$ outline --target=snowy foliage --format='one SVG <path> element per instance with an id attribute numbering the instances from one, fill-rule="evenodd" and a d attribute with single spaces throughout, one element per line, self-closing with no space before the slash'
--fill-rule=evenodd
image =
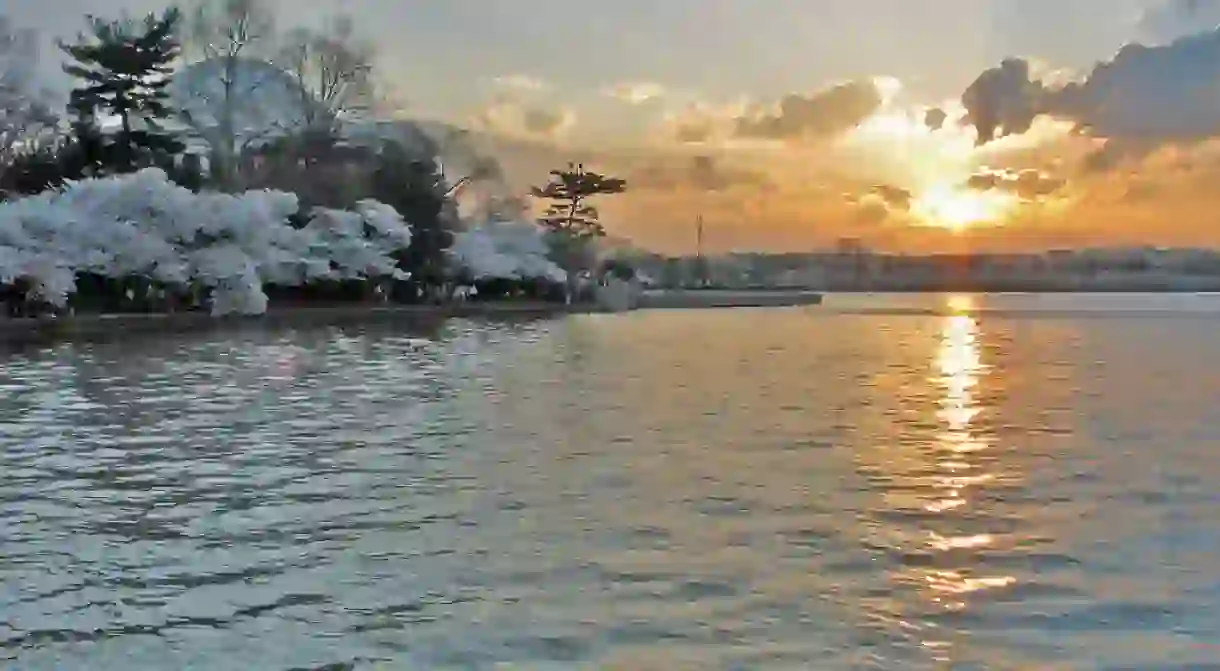
<path id="1" fill-rule="evenodd" d="M 302 227 L 291 224 L 300 204 L 294 194 L 276 191 L 252 191 L 236 194 L 213 192 L 194 193 L 171 183 L 163 171 L 150 168 L 134 174 L 73 182 L 63 189 L 0 204 L 0 285 L 28 279 L 36 297 L 62 307 L 76 288 L 77 274 L 86 273 L 116 279 L 138 277 L 185 290 L 193 287 L 210 288 L 212 314 L 260 314 L 268 308 L 264 285 L 301 286 L 321 280 L 408 279 L 396 266 L 395 253 L 411 245 L 411 227 L 392 207 L 373 200 L 359 201 L 353 210 L 314 209 Z M 476 279 L 542 279 L 563 283 L 567 275 L 550 260 L 543 229 L 529 222 L 487 222 L 458 233 L 449 254 L 452 261 Z"/>
<path id="2" fill-rule="evenodd" d="M 410 244 L 411 228 L 392 208 L 374 201 L 361 201 L 355 211 L 315 210 L 304 227 L 294 228 L 289 220 L 298 210 L 297 196 L 275 191 L 254 191 L 238 194 L 207 192 L 197 194 L 173 184 L 161 170 L 147 169 L 131 175 L 73 182 L 66 189 L 0 204 L 0 285 L 27 277 L 39 298 L 61 307 L 75 289 L 76 273 L 91 273 L 110 278 L 145 277 L 167 285 L 211 288 L 213 314 L 256 314 L 266 311 L 265 283 L 296 286 L 323 279 L 402 277 L 391 254 Z"/>
<path id="3" fill-rule="evenodd" d="M 453 246 L 449 251 L 454 261 L 476 279 L 544 279 L 556 282 L 564 282 L 567 274 L 550 259 L 550 250 L 545 239 L 545 231 L 533 223 L 519 222 L 489 221 L 456 234 Z"/>

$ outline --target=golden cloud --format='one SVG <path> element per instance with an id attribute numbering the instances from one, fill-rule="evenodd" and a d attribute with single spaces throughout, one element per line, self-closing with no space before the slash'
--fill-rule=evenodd
<path id="1" fill-rule="evenodd" d="M 620 83 L 607 88 L 603 93 L 608 97 L 632 105 L 640 105 L 661 99 L 665 95 L 666 91 L 662 85 L 652 82 L 637 82 L 633 83 Z"/>

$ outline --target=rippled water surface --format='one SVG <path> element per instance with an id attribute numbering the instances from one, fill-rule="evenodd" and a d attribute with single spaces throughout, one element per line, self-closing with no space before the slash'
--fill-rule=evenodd
<path id="1" fill-rule="evenodd" d="M 1047 312 L 984 308 L 1016 299 L 904 297 L 944 312 L 855 310 L 865 298 L 820 309 L 660 312 L 515 323 L 450 322 L 435 328 L 251 330 L 159 340 L 61 345 L 0 354 L 0 667 L 19 669 L 861 669 L 1220 669 L 1220 312 L 1198 308 L 1209 299 L 1169 307 L 1128 296 L 1123 310 L 1082 299 Z"/>

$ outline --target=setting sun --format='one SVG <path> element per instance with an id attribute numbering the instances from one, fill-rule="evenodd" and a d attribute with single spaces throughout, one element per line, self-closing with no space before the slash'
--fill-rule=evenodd
<path id="1" fill-rule="evenodd" d="M 1000 223 L 1016 200 L 1007 194 L 992 192 L 981 192 L 960 188 L 940 186 L 928 190 L 919 195 L 912 205 L 912 212 L 927 225 L 939 227 L 955 231 L 963 231 L 974 226 Z"/>

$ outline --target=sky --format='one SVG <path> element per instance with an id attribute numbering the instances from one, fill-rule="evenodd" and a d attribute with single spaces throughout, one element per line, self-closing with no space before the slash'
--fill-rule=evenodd
<path id="1" fill-rule="evenodd" d="M 1132 244 L 1220 246 L 1220 226 L 1215 225 L 1220 151 L 1220 0 L 418 0 L 270 1 L 278 7 L 280 27 L 317 22 L 341 10 L 378 49 L 377 77 L 387 103 L 402 116 L 440 120 L 478 130 L 505 164 L 515 189 L 543 180 L 548 170 L 574 159 L 628 180 L 629 192 L 601 204 L 610 232 L 661 252 L 689 251 L 694 241 L 694 218 L 703 215 L 709 248 L 800 251 L 855 237 L 878 248 L 918 252 Z M 160 8 L 157 0 L 6 0 L 2 12 L 18 25 L 52 36 L 70 36 L 83 25 L 82 15 L 114 16 Z M 58 65 L 50 48 L 41 67 L 54 79 Z"/>

